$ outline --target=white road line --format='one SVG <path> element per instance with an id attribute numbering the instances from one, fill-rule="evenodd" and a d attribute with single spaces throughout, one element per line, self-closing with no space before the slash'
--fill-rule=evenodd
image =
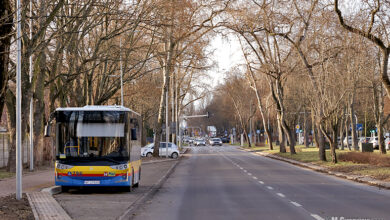
<path id="1" fill-rule="evenodd" d="M 285 195 L 281 193 L 277 193 L 277 195 L 283 198 L 285 198 Z"/>
<path id="2" fill-rule="evenodd" d="M 252 176 L 252 174 L 250 173 L 246 173 L 250 176 Z"/>
<path id="3" fill-rule="evenodd" d="M 244 168 L 240 167 L 241 170 L 244 170 L 242 169 Z"/>
<path id="4" fill-rule="evenodd" d="M 264 184 L 264 182 L 262 181 L 257 181 L 261 184 Z"/>
<path id="5" fill-rule="evenodd" d="M 273 190 L 273 187 L 269 186 L 267 186 L 268 189 Z"/>
<path id="6" fill-rule="evenodd" d="M 253 179 L 257 180 L 258 178 L 253 176 Z"/>
<path id="7" fill-rule="evenodd" d="M 292 201 L 290 201 L 292 204 L 298 207 L 301 207 L 302 205 L 296 202 Z"/>
<path id="8" fill-rule="evenodd" d="M 311 214 L 311 216 L 317 220 L 325 220 L 323 218 L 318 215 L 314 214 Z"/>
<path id="9" fill-rule="evenodd" d="M 246 173 L 247 173 L 247 170 L 242 170 Z"/>

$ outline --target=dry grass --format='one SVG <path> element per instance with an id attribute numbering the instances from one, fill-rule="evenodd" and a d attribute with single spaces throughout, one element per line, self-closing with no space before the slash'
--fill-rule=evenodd
<path id="1" fill-rule="evenodd" d="M 381 167 L 390 167 L 390 157 L 383 155 L 371 153 L 351 152 L 346 152 L 348 153 L 339 154 L 338 157 L 340 161 L 347 161 L 359 164 L 368 164 Z"/>

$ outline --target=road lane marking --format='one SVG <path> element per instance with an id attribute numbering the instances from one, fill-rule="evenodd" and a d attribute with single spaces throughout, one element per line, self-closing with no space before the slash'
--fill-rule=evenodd
<path id="1" fill-rule="evenodd" d="M 267 186 L 268 189 L 273 190 L 273 187 L 269 186 Z"/>
<path id="2" fill-rule="evenodd" d="M 247 170 L 242 170 L 246 173 L 247 173 Z"/>
<path id="3" fill-rule="evenodd" d="M 292 201 L 290 201 L 292 204 L 298 207 L 301 207 L 302 205 L 296 202 Z"/>
<path id="4" fill-rule="evenodd" d="M 244 168 L 240 167 L 241 170 L 244 170 L 242 169 Z"/>
<path id="5" fill-rule="evenodd" d="M 250 173 L 246 173 L 250 176 L 252 176 L 252 174 Z"/>
<path id="6" fill-rule="evenodd" d="M 285 195 L 281 193 L 277 193 L 277 195 L 283 198 L 285 198 Z"/>
<path id="7" fill-rule="evenodd" d="M 323 218 L 318 215 L 314 214 L 311 214 L 311 216 L 317 220 L 325 220 Z"/>
<path id="8" fill-rule="evenodd" d="M 253 176 L 253 179 L 257 180 L 258 178 Z"/>
<path id="9" fill-rule="evenodd" d="M 264 182 L 262 181 L 257 181 L 261 184 L 264 184 Z"/>

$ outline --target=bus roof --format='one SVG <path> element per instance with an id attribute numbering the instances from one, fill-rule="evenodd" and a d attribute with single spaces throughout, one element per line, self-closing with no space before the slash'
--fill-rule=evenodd
<path id="1" fill-rule="evenodd" d="M 87 106 L 81 107 L 71 107 L 57 108 L 56 111 L 122 111 L 131 112 L 136 114 L 140 116 L 140 114 L 130 109 L 123 106 L 116 105 L 110 106 L 89 105 L 88 105 Z"/>

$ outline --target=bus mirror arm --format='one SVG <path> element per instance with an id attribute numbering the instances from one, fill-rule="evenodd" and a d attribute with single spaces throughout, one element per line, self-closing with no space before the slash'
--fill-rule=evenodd
<path id="1" fill-rule="evenodd" d="M 44 137 L 50 137 L 51 128 L 51 124 L 55 116 L 55 112 L 53 112 L 52 114 L 51 112 L 49 119 L 46 124 L 44 130 Z"/>
<path id="2" fill-rule="evenodd" d="M 137 140 L 136 128 L 131 128 L 131 140 Z"/>
<path id="3" fill-rule="evenodd" d="M 50 137 L 51 124 L 49 123 L 48 122 L 45 126 L 44 133 L 44 137 Z"/>

